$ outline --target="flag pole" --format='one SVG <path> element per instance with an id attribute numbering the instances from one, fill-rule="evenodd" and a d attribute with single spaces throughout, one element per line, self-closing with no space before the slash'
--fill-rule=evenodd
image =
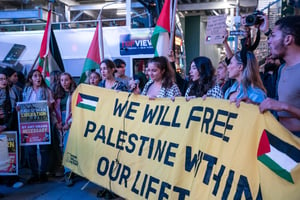
<path id="1" fill-rule="evenodd" d="M 39 52 L 35 59 L 33 65 L 31 67 L 30 71 L 32 71 L 34 69 L 39 58 Z"/>
<path id="2" fill-rule="evenodd" d="M 103 60 L 104 58 L 104 49 L 103 34 L 102 19 L 102 12 L 105 7 L 118 3 L 119 2 L 112 2 L 104 4 L 100 10 L 99 14 L 97 18 L 97 20 L 99 24 L 99 40 L 100 46 L 99 44 L 100 48 L 100 60 Z"/>
<path id="3" fill-rule="evenodd" d="M 100 55 L 100 60 L 103 60 L 104 58 L 104 51 L 103 36 L 102 21 L 102 12 L 104 7 L 104 5 L 101 9 L 97 18 L 98 24 L 99 25 L 95 27 L 99 29 L 98 35 L 99 41 L 99 45 L 100 49 L 99 47 Z"/>
<path id="4" fill-rule="evenodd" d="M 177 1 L 178 0 L 173 0 L 175 1 L 171 1 L 174 3 L 170 3 L 171 19 L 171 23 L 170 38 L 170 43 L 169 50 L 173 50 L 174 39 L 175 35 L 175 31 L 176 17 Z"/>

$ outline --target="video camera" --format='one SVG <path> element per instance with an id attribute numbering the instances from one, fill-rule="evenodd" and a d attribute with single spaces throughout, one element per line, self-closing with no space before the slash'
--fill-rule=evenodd
<path id="1" fill-rule="evenodd" d="M 263 19 L 260 15 L 263 15 L 263 12 L 258 10 L 255 11 L 251 14 L 245 17 L 245 26 L 249 26 L 258 25 L 262 24 L 264 20 Z"/>

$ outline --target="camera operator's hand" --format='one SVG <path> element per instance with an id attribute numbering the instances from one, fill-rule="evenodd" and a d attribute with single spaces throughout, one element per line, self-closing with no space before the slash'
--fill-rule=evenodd
<path id="1" fill-rule="evenodd" d="M 258 16 L 262 19 L 263 22 L 259 25 L 259 29 L 264 33 L 268 32 L 269 28 L 269 25 L 268 16 L 265 14 L 261 15 Z"/>

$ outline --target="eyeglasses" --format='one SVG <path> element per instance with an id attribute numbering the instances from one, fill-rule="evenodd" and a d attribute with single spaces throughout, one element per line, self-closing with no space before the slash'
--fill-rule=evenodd
<path id="1" fill-rule="evenodd" d="M 0 78 L 0 81 L 7 81 L 7 78 Z"/>

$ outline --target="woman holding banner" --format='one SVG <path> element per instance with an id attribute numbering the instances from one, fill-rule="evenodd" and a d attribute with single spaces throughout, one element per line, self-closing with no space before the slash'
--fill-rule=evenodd
<path id="1" fill-rule="evenodd" d="M 71 105 L 72 94 L 75 90 L 76 88 L 76 84 L 72 77 L 69 73 L 63 72 L 59 77 L 59 82 L 55 89 L 54 97 L 55 101 L 55 112 L 57 120 L 56 128 L 59 130 L 59 136 L 60 140 L 59 141 L 60 147 L 63 147 L 63 152 L 65 148 L 67 143 L 69 132 L 72 120 Z M 73 182 L 72 177 L 68 168 L 65 168 L 64 170 L 66 185 L 69 186 L 73 185 Z M 62 168 L 61 163 L 62 159 L 60 159 L 60 165 Z M 59 157 L 62 158 L 62 156 Z"/>
<path id="2" fill-rule="evenodd" d="M 102 77 L 104 79 L 100 82 L 99 86 L 104 88 L 121 91 L 128 91 L 128 89 L 124 83 L 115 79 L 114 75 L 116 68 L 114 62 L 108 59 L 104 59 L 100 64 L 100 68 Z M 102 189 L 97 192 L 97 197 L 99 197 L 107 199 L 117 198 L 118 196 L 115 194 L 106 189 Z"/>
<path id="3" fill-rule="evenodd" d="M 262 102 L 266 97 L 266 92 L 259 74 L 259 69 L 257 61 L 255 56 L 253 52 L 249 51 L 244 47 L 242 50 L 235 53 L 230 62 L 228 69 L 228 77 L 235 80 L 234 84 L 231 87 L 227 89 L 225 93 L 224 98 L 230 100 L 230 102 L 236 102 L 237 106 L 239 106 L 240 101 L 244 101 L 248 103 L 258 104 Z"/>
<path id="4" fill-rule="evenodd" d="M 197 57 L 192 60 L 189 73 L 190 77 L 190 83 L 188 88 L 185 94 L 186 99 L 189 100 L 192 98 L 201 97 L 205 98 L 206 97 L 223 98 L 223 94 L 219 85 L 215 83 L 214 78 L 215 70 L 209 58 L 202 56 L 198 57 Z"/>
<path id="5" fill-rule="evenodd" d="M 159 56 L 161 57 L 157 57 L 151 58 L 148 62 L 148 71 L 150 78 L 150 79 L 146 84 L 141 94 L 149 96 L 150 99 L 161 98 L 173 98 L 177 96 L 181 96 L 181 94 L 180 90 L 176 84 L 175 81 L 175 73 L 169 62 L 167 58 L 163 56 Z M 134 93 L 139 93 L 139 89 L 137 86 L 134 90 Z M 135 86 L 131 84 L 130 87 L 134 89 Z"/>

